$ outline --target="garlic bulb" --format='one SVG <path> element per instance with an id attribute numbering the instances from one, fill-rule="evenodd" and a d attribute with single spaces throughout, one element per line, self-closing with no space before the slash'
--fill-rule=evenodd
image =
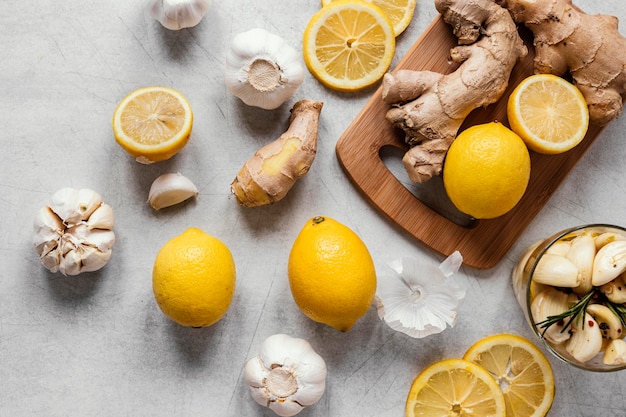
<path id="1" fill-rule="evenodd" d="M 208 10 L 210 5 L 210 0 L 151 0 L 149 3 L 149 10 L 152 16 L 162 24 L 166 28 L 172 30 L 178 30 L 195 26 L 200 22 Z"/>
<path id="2" fill-rule="evenodd" d="M 287 100 L 293 96 L 304 80 L 304 69 L 300 62 L 300 54 L 280 37 L 260 28 L 256 28 L 239 34 L 233 38 L 230 49 L 226 58 L 226 84 L 231 93 L 242 100 L 245 104 L 269 110 L 277 108 Z"/>
<path id="3" fill-rule="evenodd" d="M 110 258 L 113 244 L 115 243 L 113 210 L 109 205 L 104 204 L 99 194 L 89 189 L 81 189 L 63 188 L 53 195 L 51 204 L 40 209 L 37 214 L 34 221 L 34 245 L 43 265 L 52 272 L 59 272 L 66 276 L 98 270 L 104 266 Z"/>
<path id="4" fill-rule="evenodd" d="M 245 364 L 244 375 L 245 380 L 250 389 L 253 399 L 258 403 L 269 408 L 281 417 L 292 416 L 300 412 L 306 407 L 314 404 L 321 398 L 325 390 L 327 370 L 325 362 L 321 356 L 317 354 L 306 340 L 291 337 L 284 334 L 277 334 L 269 337 L 263 342 L 258 356 L 251 359 Z"/>
<path id="5" fill-rule="evenodd" d="M 168 173 L 160 176 L 155 179 L 152 184 L 149 193 L 148 200 L 151 206 L 156 210 L 172 206 L 180 203 L 198 195 L 198 190 L 194 184 L 186 177 L 179 173 Z"/>
<path id="6" fill-rule="evenodd" d="M 448 278 L 458 271 L 462 263 L 462 256 L 457 250 L 437 267 L 433 265 L 422 265 L 414 258 L 405 258 L 391 262 L 389 266 L 394 274 L 383 274 L 379 277 L 376 295 L 377 310 L 380 319 L 384 320 L 392 329 L 402 332 L 414 338 L 422 338 L 432 334 L 440 333 L 448 326 L 453 327 L 457 318 L 459 302 L 465 295 L 465 291 Z"/>

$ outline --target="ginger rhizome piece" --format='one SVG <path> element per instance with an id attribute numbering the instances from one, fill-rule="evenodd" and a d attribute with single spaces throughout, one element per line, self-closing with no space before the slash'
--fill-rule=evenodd
<path id="1" fill-rule="evenodd" d="M 429 71 L 398 70 L 384 75 L 382 97 L 386 103 L 394 105 L 386 114 L 387 120 L 406 133 L 405 141 L 411 147 L 403 158 L 403 164 L 412 181 L 422 183 L 440 174 L 446 153 L 464 120 L 472 110 L 498 101 L 507 87 L 511 72 L 516 63 L 525 57 L 528 51 L 518 33 L 516 25 L 507 10 L 498 5 L 492 0 L 435 0 L 435 5 L 446 23 L 452 27 L 459 44 L 450 51 L 451 60 L 461 65 L 453 72 L 447 75 Z"/>
<path id="2" fill-rule="evenodd" d="M 318 101 L 302 100 L 294 104 L 291 113 L 289 128 L 275 141 L 257 150 L 253 157 L 248 160 L 239 172 L 231 185 L 231 190 L 239 204 L 249 207 L 253 207 L 275 203 L 285 197 L 296 181 L 308 172 L 315 158 L 317 148 L 318 130 L 318 122 L 323 103 Z"/>
<path id="3" fill-rule="evenodd" d="M 581 91 L 588 105 L 591 122 L 601 126 L 605 125 L 620 115 L 623 107 L 622 95 L 626 92 L 626 39 L 618 32 L 618 20 L 615 16 L 601 15 L 589 15 L 572 5 L 572 0 L 500 0 L 501 4 L 508 9 L 516 22 L 523 24 L 531 30 L 534 36 L 534 45 L 536 53 L 534 68 L 536 73 L 549 73 L 560 76 L 570 74 L 574 83 Z"/>

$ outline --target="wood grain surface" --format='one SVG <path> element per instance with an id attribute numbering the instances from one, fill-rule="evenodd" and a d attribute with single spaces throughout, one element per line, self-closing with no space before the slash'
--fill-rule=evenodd
<path id="1" fill-rule="evenodd" d="M 408 149 L 404 142 L 404 133 L 392 127 L 384 118 L 389 106 L 383 102 L 379 88 L 337 142 L 336 154 L 347 175 L 358 189 L 384 214 L 413 237 L 438 253 L 447 256 L 456 250 L 461 252 L 465 265 L 479 269 L 487 269 L 496 265 L 505 255 L 520 235 L 539 212 L 585 152 L 602 131 L 602 127 L 590 126 L 585 139 L 571 151 L 558 155 L 543 155 L 531 152 L 531 177 L 526 193 L 518 204 L 508 213 L 495 219 L 485 220 L 475 220 L 463 223 L 424 203 L 391 172 L 381 157 L 381 150 L 389 146 L 403 150 Z M 449 51 L 457 42 L 450 29 L 439 16 L 433 21 L 398 64 L 396 69 L 430 70 L 445 73 L 452 72 L 456 67 L 449 62 Z M 530 32 L 520 31 L 529 49 L 528 56 L 513 69 L 508 88 L 503 97 L 496 103 L 485 108 L 477 109 L 469 115 L 461 129 L 473 125 L 497 120 L 507 125 L 506 106 L 508 97 L 518 83 L 533 72 L 532 63 L 534 56 Z"/>

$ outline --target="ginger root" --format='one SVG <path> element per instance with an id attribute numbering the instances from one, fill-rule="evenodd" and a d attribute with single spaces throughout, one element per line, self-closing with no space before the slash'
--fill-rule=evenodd
<path id="1" fill-rule="evenodd" d="M 410 147 L 403 159 L 403 165 L 412 181 L 422 183 L 440 174 L 446 153 L 464 120 L 472 110 L 498 101 L 508 85 L 510 74 L 516 63 L 525 57 L 528 51 L 518 33 L 516 25 L 507 10 L 490 0 L 435 0 L 435 5 L 446 23 L 452 27 L 459 44 L 450 51 L 452 61 L 461 65 L 453 72 L 446 75 L 429 71 L 398 70 L 383 77 L 382 96 L 386 103 L 394 105 L 386 114 L 387 120 L 405 132 L 405 141 Z"/>
<path id="2" fill-rule="evenodd" d="M 302 100 L 294 104 L 291 113 L 288 129 L 279 138 L 257 150 L 253 157 L 248 160 L 238 173 L 231 185 L 231 191 L 235 196 L 238 204 L 250 207 L 272 204 L 284 198 L 296 181 L 308 172 L 315 158 L 317 148 L 318 128 L 318 122 L 323 103 L 318 101 Z"/>
<path id="3" fill-rule="evenodd" d="M 599 15 L 589 15 L 573 6 L 571 0 L 500 0 L 501 4 L 509 10 L 514 20 L 525 25 L 533 32 L 536 55 L 534 65 L 536 73 L 549 73 L 561 76 L 569 72 L 575 85 L 579 88 L 587 102 L 590 115 L 590 121 L 600 126 L 605 125 L 620 115 L 623 107 L 622 95 L 626 92 L 626 39 L 618 32 L 618 20 L 615 16 Z"/>

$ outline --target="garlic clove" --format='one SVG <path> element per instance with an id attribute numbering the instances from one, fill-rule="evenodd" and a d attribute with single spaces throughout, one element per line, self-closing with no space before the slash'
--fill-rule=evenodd
<path id="1" fill-rule="evenodd" d="M 615 339 L 610 342 L 604 352 L 603 357 L 603 363 L 607 365 L 621 365 L 626 364 L 626 342 L 622 339 Z"/>
<path id="2" fill-rule="evenodd" d="M 610 302 L 617 304 L 626 304 L 626 274 L 622 273 L 617 277 L 613 280 L 601 286 L 600 285 L 600 290 L 607 298 Z"/>
<path id="3" fill-rule="evenodd" d="M 39 255 L 42 256 L 47 254 L 57 246 L 57 241 L 63 233 L 65 227 L 62 220 L 47 206 L 40 209 L 35 217 L 34 226 L 35 235 L 33 241 L 36 250 Z"/>
<path id="4" fill-rule="evenodd" d="M 578 267 L 565 257 L 548 253 L 544 253 L 535 268 L 532 279 L 537 283 L 549 285 L 557 287 L 565 287 L 574 288 L 580 284 Z"/>
<path id="5" fill-rule="evenodd" d="M 112 207 L 106 204 L 101 204 L 91 215 L 86 222 L 88 229 L 105 229 L 109 230 L 114 228 L 114 218 L 113 211 Z"/>
<path id="6" fill-rule="evenodd" d="M 619 240 L 608 243 L 598 250 L 594 261 L 592 275 L 592 285 L 597 286 L 601 286 L 611 281 L 621 274 L 626 271 L 626 240 Z"/>
<path id="7" fill-rule="evenodd" d="M 65 188 L 56 192 L 52 197 L 52 201 L 50 208 L 63 220 L 66 225 L 73 225 L 78 223 L 83 220 L 87 219 L 96 208 L 100 206 L 102 200 L 99 194 L 89 189 L 79 189 Z"/>
<path id="8" fill-rule="evenodd" d="M 64 254 L 59 265 L 59 270 L 63 275 L 70 276 L 78 275 L 81 271 L 82 260 L 81 259 L 81 255 L 77 249 L 74 248 L 64 253 Z"/>
<path id="9" fill-rule="evenodd" d="M 626 240 L 626 236 L 613 232 L 605 232 L 595 237 L 594 240 L 597 250 L 598 250 L 607 244 L 615 241 Z"/>
<path id="10" fill-rule="evenodd" d="M 567 241 L 559 240 L 546 249 L 545 253 L 553 254 L 555 255 L 566 256 L 567 252 L 571 249 L 571 245 L 570 241 Z"/>
<path id="11" fill-rule="evenodd" d="M 596 248 L 594 239 L 589 233 L 575 238 L 570 242 L 570 246 L 565 256 L 568 259 L 578 268 L 578 276 L 579 284 L 573 289 L 575 293 L 582 295 L 587 294 L 592 288 L 592 272 L 594 260 L 596 253 Z"/>
<path id="12" fill-rule="evenodd" d="M 83 253 L 81 257 L 81 272 L 91 272 L 96 271 L 100 269 L 107 264 L 113 251 L 109 250 L 104 252 L 98 248 L 92 247 L 83 247 Z"/>
<path id="13" fill-rule="evenodd" d="M 545 320 L 549 317 L 558 315 L 569 309 L 570 305 L 568 294 L 552 287 L 547 287 L 534 298 L 531 304 L 531 312 L 534 323 L 539 323 Z M 565 323 L 556 323 L 548 327 L 542 335 L 545 339 L 554 344 L 559 344 L 567 341 L 570 337 L 570 333 L 565 327 Z"/>
<path id="14" fill-rule="evenodd" d="M 613 339 L 621 338 L 623 335 L 623 327 L 621 321 L 607 306 L 600 304 L 590 304 L 587 308 L 587 312 L 593 317 L 598 324 L 601 330 L 601 332 L 604 338 Z"/>
<path id="15" fill-rule="evenodd" d="M 584 363 L 595 357 L 602 350 L 603 342 L 600 327 L 591 315 L 585 313 L 583 321 L 572 325 L 572 335 L 566 345 L 566 351 L 578 361 Z"/>
<path id="16" fill-rule="evenodd" d="M 194 184 L 186 177 L 179 173 L 170 173 L 162 175 L 155 179 L 151 186 L 149 193 L 148 200 L 151 206 L 156 210 L 172 206 L 180 203 L 198 195 L 198 190 Z"/>

